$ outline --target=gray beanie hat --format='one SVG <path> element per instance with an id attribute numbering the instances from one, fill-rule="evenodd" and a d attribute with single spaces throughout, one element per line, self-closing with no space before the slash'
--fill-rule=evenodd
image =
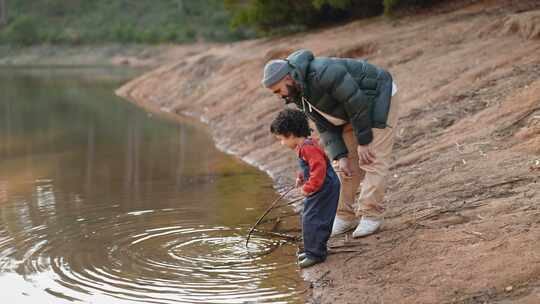
<path id="1" fill-rule="evenodd" d="M 261 82 L 263 86 L 267 88 L 273 85 L 285 77 L 289 73 L 291 69 L 287 61 L 283 60 L 271 60 L 264 66 L 264 73 L 263 78 Z"/>

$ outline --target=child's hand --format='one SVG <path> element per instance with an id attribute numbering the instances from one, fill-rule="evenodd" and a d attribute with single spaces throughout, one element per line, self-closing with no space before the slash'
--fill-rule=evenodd
<path id="1" fill-rule="evenodd" d="M 305 197 L 307 197 L 312 194 L 307 192 L 303 190 L 302 189 L 302 195 Z"/>
<path id="2" fill-rule="evenodd" d="M 295 183 L 295 187 L 299 187 L 303 185 L 305 181 L 304 182 L 304 177 L 302 173 L 298 171 Z"/>

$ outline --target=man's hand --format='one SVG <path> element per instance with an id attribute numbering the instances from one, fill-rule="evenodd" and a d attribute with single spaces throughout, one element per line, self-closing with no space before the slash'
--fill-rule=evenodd
<path id="1" fill-rule="evenodd" d="M 357 150 L 358 155 L 359 159 L 359 165 L 367 165 L 371 164 L 375 161 L 376 157 L 375 156 L 371 150 L 369 145 L 358 145 Z"/>
<path id="2" fill-rule="evenodd" d="M 338 160 L 338 165 L 339 171 L 341 171 L 346 178 L 352 176 L 352 172 L 349 165 L 349 161 L 347 157 L 343 157 Z"/>

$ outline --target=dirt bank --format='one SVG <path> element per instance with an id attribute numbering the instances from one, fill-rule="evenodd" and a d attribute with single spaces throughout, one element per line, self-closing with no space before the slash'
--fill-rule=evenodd
<path id="1" fill-rule="evenodd" d="M 258 166 L 282 183 L 290 183 L 295 164 L 293 154 L 280 147 L 268 133 L 268 124 L 283 103 L 259 85 L 263 65 L 268 59 L 281 57 L 298 48 L 310 48 L 316 55 L 359 57 L 388 68 L 395 76 L 403 102 L 395 151 L 396 161 L 389 178 L 387 204 L 389 215 L 388 223 L 378 235 L 355 241 L 346 236 L 331 240 L 333 253 L 327 262 L 304 272 L 305 279 L 312 282 L 311 302 L 316 303 L 540 303 L 540 187 L 537 182 L 540 168 L 540 1 L 468 1 L 468 5 L 453 11 L 441 7 L 428 13 L 392 20 L 382 18 L 355 22 L 343 26 L 276 39 L 250 41 L 213 48 L 179 57 L 176 62 L 161 67 L 127 84 L 117 92 L 138 103 L 151 103 L 166 111 L 197 116 L 208 122 L 220 147 Z"/>

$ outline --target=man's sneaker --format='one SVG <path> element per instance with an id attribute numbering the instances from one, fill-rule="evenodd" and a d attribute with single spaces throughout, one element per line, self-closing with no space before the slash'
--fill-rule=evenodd
<path id="1" fill-rule="evenodd" d="M 305 257 L 306 259 L 306 253 L 304 252 L 301 253 L 297 255 L 297 260 L 300 261 L 304 259 Z"/>
<path id="2" fill-rule="evenodd" d="M 375 218 L 362 217 L 359 224 L 352 234 L 352 237 L 355 238 L 367 236 L 372 234 L 376 232 L 380 227 L 382 223 L 382 220 L 374 219 Z"/>
<path id="3" fill-rule="evenodd" d="M 299 267 L 301 268 L 305 268 L 310 267 L 323 261 L 314 260 L 307 257 L 306 257 L 298 263 Z"/>
<path id="4" fill-rule="evenodd" d="M 358 224 L 357 220 L 349 221 L 344 220 L 338 217 L 335 217 L 335 218 L 332 229 L 331 236 L 335 236 L 349 231 L 351 230 Z"/>

